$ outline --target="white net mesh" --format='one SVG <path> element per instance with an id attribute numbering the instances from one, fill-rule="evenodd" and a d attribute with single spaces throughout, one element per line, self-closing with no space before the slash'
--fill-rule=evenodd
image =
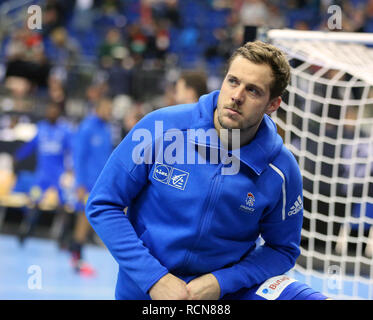
<path id="1" fill-rule="evenodd" d="M 291 82 L 283 99 L 282 106 L 273 116 L 288 148 L 292 151 L 299 163 L 303 177 L 304 189 L 304 222 L 302 234 L 301 255 L 295 268 L 296 272 L 306 275 L 305 282 L 315 287 L 314 279 L 319 279 L 322 291 L 332 297 L 339 298 L 373 299 L 373 147 L 373 50 L 361 44 L 342 42 L 307 40 L 293 40 L 272 38 L 271 42 L 280 47 L 288 54 L 292 69 Z"/>

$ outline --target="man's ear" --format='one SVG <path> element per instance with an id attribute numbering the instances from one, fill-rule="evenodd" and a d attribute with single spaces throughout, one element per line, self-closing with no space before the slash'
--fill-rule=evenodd
<path id="1" fill-rule="evenodd" d="M 269 115 L 274 112 L 278 109 L 281 103 L 282 99 L 280 96 L 279 96 L 270 101 L 267 108 L 266 114 Z"/>

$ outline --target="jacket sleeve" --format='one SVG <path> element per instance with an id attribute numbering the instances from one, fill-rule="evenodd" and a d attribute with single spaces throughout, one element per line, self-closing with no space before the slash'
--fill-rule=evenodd
<path id="1" fill-rule="evenodd" d="M 36 134 L 34 138 L 24 144 L 15 152 L 14 157 L 16 161 L 22 161 L 33 153 L 37 147 L 38 141 L 38 134 Z"/>
<path id="2" fill-rule="evenodd" d="M 91 192 L 87 203 L 86 210 L 87 217 L 94 229 L 103 241 L 119 265 L 137 284 L 142 290 L 145 293 L 163 276 L 168 272 L 167 268 L 162 265 L 149 251 L 140 239 L 133 227 L 129 218 L 123 211 L 138 194 L 147 182 L 148 172 L 147 164 L 135 164 L 131 158 L 133 146 L 128 135 L 114 151 L 97 180 Z"/>
<path id="3" fill-rule="evenodd" d="M 281 186 L 281 192 L 272 192 L 276 195 L 274 207 L 264 214 L 260 222 L 260 230 L 261 236 L 265 242 L 242 258 L 239 262 L 231 266 L 212 272 L 218 280 L 221 290 L 221 297 L 228 293 L 232 293 L 237 291 L 242 288 L 249 288 L 256 284 L 262 283 L 269 278 L 275 276 L 280 275 L 290 270 L 294 265 L 300 253 L 299 247 L 301 238 L 301 231 L 303 219 L 302 188 L 302 180 L 298 166 L 294 165 L 289 175 L 278 175 L 276 179 L 280 178 Z"/>

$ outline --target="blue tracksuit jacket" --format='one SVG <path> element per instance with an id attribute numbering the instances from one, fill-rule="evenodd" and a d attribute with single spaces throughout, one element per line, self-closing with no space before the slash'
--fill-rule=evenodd
<path id="1" fill-rule="evenodd" d="M 77 132 L 75 137 L 74 156 L 74 165 L 76 177 L 76 184 L 79 186 L 84 186 L 89 193 L 97 178 L 113 150 L 112 139 L 110 125 L 96 115 L 92 114 L 82 121 Z"/>
<path id="2" fill-rule="evenodd" d="M 271 277 L 282 274 L 292 268 L 300 252 L 299 247 L 302 222 L 302 180 L 296 160 L 283 144 L 270 117 L 265 116 L 255 137 L 249 144 L 240 148 L 239 170 L 238 174 L 222 174 L 223 161 L 215 163 L 208 158 L 209 150 L 219 147 L 214 139 L 191 139 L 187 129 L 213 129 L 213 112 L 216 107 L 219 90 L 201 97 L 198 103 L 163 108 L 149 114 L 140 121 L 115 149 L 100 175 L 89 197 L 86 209 L 88 219 L 119 265 L 116 299 L 149 299 L 148 290 L 163 276 L 169 272 L 187 281 L 206 273 L 213 273 L 221 286 L 221 296 L 261 283 Z M 190 151 L 176 157 L 178 163 L 161 162 L 162 157 L 169 159 L 180 144 Z M 156 121 L 163 121 L 163 130 L 160 134 L 155 128 Z M 255 243 L 260 235 L 266 242 L 257 248 Z M 206 159 L 189 165 L 187 159 Z M 125 207 L 129 207 L 127 213 L 122 212 Z M 138 161 L 143 156 L 146 161 Z"/>

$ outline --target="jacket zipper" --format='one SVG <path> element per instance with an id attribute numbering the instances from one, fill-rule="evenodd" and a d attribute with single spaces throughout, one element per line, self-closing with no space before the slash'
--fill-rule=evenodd
<path id="1" fill-rule="evenodd" d="M 213 210 L 211 208 L 214 203 L 216 196 L 216 190 L 218 186 L 221 179 L 221 175 L 220 171 L 223 164 L 219 163 L 217 171 L 214 176 L 212 186 L 210 190 L 208 198 L 204 207 L 207 210 L 203 210 L 199 225 L 197 234 L 196 235 L 196 239 L 193 244 L 192 248 L 187 250 L 182 266 L 185 267 L 190 263 L 192 251 L 196 248 L 201 238 L 204 233 L 205 229 Z"/>

